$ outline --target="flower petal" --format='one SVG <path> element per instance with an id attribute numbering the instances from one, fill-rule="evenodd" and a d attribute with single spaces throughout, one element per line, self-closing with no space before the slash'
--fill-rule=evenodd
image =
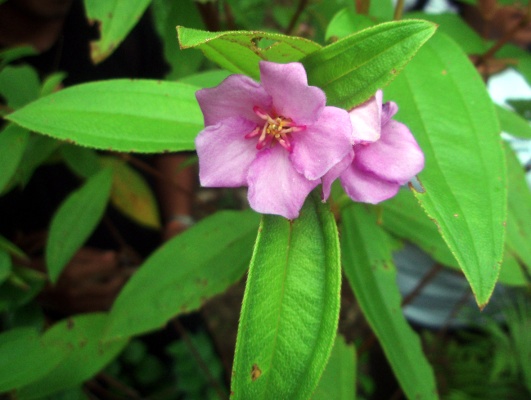
<path id="1" fill-rule="evenodd" d="M 322 199 L 327 200 L 330 194 L 331 188 L 332 183 L 345 171 L 345 169 L 349 167 L 353 160 L 354 156 L 354 152 L 352 149 L 349 154 L 341 161 L 333 167 L 323 176 L 322 181 Z"/>
<path id="2" fill-rule="evenodd" d="M 257 153 L 255 140 L 247 140 L 244 136 L 252 131 L 256 125 L 243 118 L 228 118 L 215 125 L 208 126 L 200 132 L 195 141 L 199 162 L 199 176 L 201 185 L 208 187 L 238 187 L 247 185 L 247 175 L 249 168 Z"/>
<path id="3" fill-rule="evenodd" d="M 306 72 L 302 64 L 298 63 L 280 64 L 262 61 L 260 62 L 261 82 L 264 88 L 273 100 L 273 107 L 278 114 L 291 119 L 297 124 L 302 125 L 307 125 L 315 122 L 326 104 L 326 97 L 324 93 L 319 87 L 308 86 Z"/>
<path id="4" fill-rule="evenodd" d="M 226 118 L 235 117 L 243 117 L 251 121 L 258 123 L 263 123 L 259 117 L 253 112 L 253 107 L 257 106 L 265 110 L 269 110 L 272 105 L 271 97 L 260 84 L 248 77 L 243 75 L 231 75 L 224 80 L 221 84 L 213 88 L 208 88 L 200 90 L 196 92 L 196 97 L 203 113 L 205 122 L 205 126 L 214 125 Z"/>
<path id="5" fill-rule="evenodd" d="M 289 153 L 285 151 L 282 147 L 277 146 L 273 148 L 260 151 L 249 169 L 248 180 L 249 188 L 248 197 L 251 207 L 256 211 L 261 213 L 281 215 L 289 219 L 297 218 L 300 210 L 308 194 L 319 184 L 318 180 L 311 181 L 306 179 L 294 169 L 288 157 Z"/>
<path id="6" fill-rule="evenodd" d="M 393 182 L 386 181 L 366 171 L 361 170 L 356 166 L 356 161 L 342 173 L 340 179 L 345 192 L 355 201 L 374 204 L 378 203 L 394 196 L 398 192 L 400 185 Z"/>
<path id="7" fill-rule="evenodd" d="M 382 126 L 386 125 L 391 118 L 398 112 L 398 106 L 395 102 L 389 101 L 391 102 L 386 102 L 382 107 L 382 113 L 381 124 Z"/>
<path id="8" fill-rule="evenodd" d="M 359 145 L 355 146 L 354 150 L 356 154 L 354 163 L 357 163 L 364 170 L 370 171 L 385 180 L 403 184 L 408 181 L 422 170 L 424 166 L 424 156 L 414 137 L 405 125 L 391 119 L 382 129 L 381 139 L 376 142 L 366 145 Z"/>
<path id="9" fill-rule="evenodd" d="M 314 124 L 307 126 L 304 131 L 292 133 L 293 152 L 291 154 L 291 159 L 297 171 L 303 174 L 307 179 L 312 180 L 319 179 L 335 165 L 342 161 L 345 156 L 350 152 L 353 143 L 352 128 L 348 114 L 345 110 L 334 107 L 325 107 L 318 121 Z"/>
<path id="10" fill-rule="evenodd" d="M 353 128 L 354 139 L 355 143 L 361 143 L 374 142 L 380 138 L 382 113 L 382 100 L 383 94 L 381 90 L 378 90 L 374 96 L 364 103 L 349 111 L 349 114 Z"/>

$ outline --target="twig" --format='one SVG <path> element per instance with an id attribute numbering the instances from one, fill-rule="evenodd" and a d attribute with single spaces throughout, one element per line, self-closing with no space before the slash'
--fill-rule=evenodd
<path id="1" fill-rule="evenodd" d="M 436 263 L 423 277 L 410 293 L 403 298 L 401 305 L 403 307 L 407 305 L 413 301 L 417 297 L 427 284 L 429 284 L 435 277 L 444 267 L 440 263 Z"/>
<path id="2" fill-rule="evenodd" d="M 399 20 L 402 18 L 404 5 L 404 0 L 398 0 L 396 5 L 395 7 L 394 16 L 394 20 Z"/>
<path id="3" fill-rule="evenodd" d="M 299 0 L 299 2 L 297 8 L 290 21 L 288 26 L 285 31 L 287 35 L 291 34 L 294 29 L 296 24 L 302 13 L 306 7 L 308 2 L 308 0 Z"/>

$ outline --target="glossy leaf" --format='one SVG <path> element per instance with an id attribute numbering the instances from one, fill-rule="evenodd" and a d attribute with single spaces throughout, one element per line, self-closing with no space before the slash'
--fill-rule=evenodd
<path id="1" fill-rule="evenodd" d="M 508 196 L 507 240 L 507 244 L 511 250 L 522 264 L 527 268 L 528 273 L 531 273 L 531 194 L 524 171 L 515 154 L 508 145 L 505 145 L 505 153 L 507 162 L 509 191 Z"/>
<path id="2" fill-rule="evenodd" d="M 381 206 L 383 210 L 381 219 L 382 225 L 389 232 L 398 237 L 414 244 L 431 256 L 435 261 L 445 266 L 460 270 L 458 263 L 440 234 L 436 226 L 425 213 L 418 202 L 410 191 L 406 190 L 401 190 L 395 197 L 385 202 Z M 509 257 L 507 248 L 504 254 L 504 259 L 500 271 L 499 282 L 505 284 L 517 286 L 523 286 L 527 285 L 527 281 L 521 270 L 520 266 L 514 262 L 514 257 Z"/>
<path id="3" fill-rule="evenodd" d="M 435 32 L 435 25 L 427 21 L 415 20 L 384 23 L 353 34 L 338 41 L 310 55 L 302 60 L 307 72 L 309 83 L 319 87 L 324 90 L 327 96 L 327 104 L 349 109 L 367 100 L 379 89 L 390 83 L 405 66 L 420 48 Z"/>
<path id="4" fill-rule="evenodd" d="M 106 338 L 126 337 L 159 329 L 168 321 L 177 315 L 194 311 L 207 299 L 221 292 L 241 278 L 247 267 L 258 223 L 258 216 L 252 212 L 235 212 L 223 211 L 206 218 L 186 231 L 167 242 L 149 257 L 123 288 L 113 306 L 110 316 L 110 325 L 106 332 Z"/>
<path id="5" fill-rule="evenodd" d="M 44 347 L 53 349 L 66 355 L 57 366 L 41 378 L 17 391 L 17 398 L 21 400 L 38 399 L 61 390 L 76 386 L 92 377 L 120 353 L 127 343 L 126 339 L 122 340 L 104 341 L 102 337 L 103 330 L 108 321 L 107 315 L 100 313 L 95 313 L 75 316 L 61 321 L 45 332 L 41 340 Z"/>
<path id="6" fill-rule="evenodd" d="M 531 127 L 529 124 L 529 122 L 513 111 L 507 109 L 503 107 L 497 105 L 496 110 L 501 127 L 502 131 L 508 133 L 512 135 L 520 138 L 531 139 Z"/>
<path id="7" fill-rule="evenodd" d="M 91 59 L 95 63 L 99 63 L 109 56 L 120 44 L 129 32 L 139 20 L 149 4 L 151 0 L 108 0 L 104 1 L 94 0 L 84 0 L 85 7 L 88 19 L 97 24 L 100 34 L 100 40 L 90 42 Z"/>
<path id="8" fill-rule="evenodd" d="M 6 187 L 14 177 L 28 143 L 29 136 L 29 132 L 25 129 L 14 124 L 8 124 L 0 133 L 0 159 L 2 163 L 2 167 L 0 170 L 0 193 L 4 191 Z"/>
<path id="9" fill-rule="evenodd" d="M 255 31 L 243 31 L 209 32 L 177 26 L 177 31 L 180 45 L 182 49 L 193 48 L 198 48 L 204 53 L 206 57 L 213 61 L 223 68 L 234 73 L 242 73 L 259 80 L 259 60 L 267 60 L 280 63 L 297 61 L 306 56 L 320 49 L 320 45 L 307 39 L 274 33 Z"/>
<path id="10" fill-rule="evenodd" d="M 113 173 L 113 180 L 110 199 L 112 204 L 125 215 L 134 221 L 149 228 L 160 229 L 160 218 L 158 206 L 155 196 L 143 176 L 123 161 L 113 157 L 102 157 L 101 160 L 102 165 L 111 169 Z"/>
<path id="11" fill-rule="evenodd" d="M 7 118 L 31 130 L 48 135 L 60 140 L 66 140 L 80 145 L 102 149 L 129 152 L 154 152 L 194 150 L 194 137 L 203 127 L 203 118 L 195 97 L 196 87 L 180 83 L 149 80 L 124 80 L 120 79 L 89 83 L 70 87 L 42 98 L 11 114 Z"/>
<path id="12" fill-rule="evenodd" d="M 8 66 L 0 71 L 0 93 L 7 101 L 7 105 L 11 108 L 16 109 L 21 107 L 38 97 L 40 84 L 37 72 L 32 68 L 26 65 L 21 66 Z"/>
<path id="13" fill-rule="evenodd" d="M 111 171 L 106 169 L 91 178 L 79 189 L 71 193 L 63 202 L 53 217 L 45 250 L 45 259 L 51 283 L 55 283 L 63 269 L 70 260 L 88 238 L 99 222 L 106 207 L 110 192 L 112 177 Z"/>
<path id="14" fill-rule="evenodd" d="M 24 385 L 41 378 L 58 365 L 59 362 L 66 356 L 66 352 L 57 349 L 51 346 L 46 346 L 42 341 L 38 332 L 32 328 L 17 328 L 0 334 L 0 365 L 0 393 L 8 391 Z"/>
<path id="15" fill-rule="evenodd" d="M 176 25 L 185 24 L 192 28 L 202 29 L 204 25 L 195 0 L 166 1 L 168 0 L 152 0 L 152 8 L 153 18 L 155 27 L 163 40 L 163 48 L 165 58 L 172 68 L 166 78 L 171 80 L 187 76 L 197 71 L 201 65 L 205 60 L 200 52 L 183 51 L 179 48 L 175 29 Z"/>
<path id="16" fill-rule="evenodd" d="M 337 335 L 330 358 L 321 378 L 320 382 L 312 396 L 312 400 L 356 400 L 356 395 L 355 387 L 356 385 L 356 348 L 352 345 L 347 345 L 344 338 L 340 335 Z"/>
<path id="17" fill-rule="evenodd" d="M 231 385 L 234 399 L 270 399 L 274 398 L 299 399 L 309 399 L 317 384 L 328 360 L 336 332 L 339 312 L 340 268 L 338 236 L 334 218 L 327 205 L 322 203 L 319 196 L 314 193 L 307 200 L 301 211 L 300 217 L 292 221 L 278 216 L 264 215 L 260 227 L 249 272 L 240 318 Z"/>
<path id="18" fill-rule="evenodd" d="M 401 298 L 396 281 L 396 269 L 393 263 L 389 241 L 384 231 L 378 226 L 376 208 L 356 203 L 342 211 L 342 246 L 343 268 L 360 306 L 373 331 L 377 336 L 389 362 L 407 398 L 416 399 L 438 399 L 433 371 L 422 351 L 422 347 L 419 338 L 406 321 L 401 309 Z"/>
<path id="19" fill-rule="evenodd" d="M 407 124 L 417 139 L 426 159 L 424 170 L 418 175 L 424 191 L 415 193 L 425 211 L 438 227 L 442 236 L 465 274 L 480 307 L 484 307 L 490 298 L 499 273 L 503 252 L 507 206 L 506 175 L 503 151 L 501 147 L 500 131 L 495 110 L 480 76 L 461 49 L 450 39 L 443 34 L 436 34 L 421 50 L 404 71 L 386 91 L 386 97 L 397 102 L 400 108 L 396 118 Z"/>

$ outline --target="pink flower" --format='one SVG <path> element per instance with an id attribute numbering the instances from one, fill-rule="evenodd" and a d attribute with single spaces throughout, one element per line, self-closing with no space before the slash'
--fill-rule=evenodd
<path id="1" fill-rule="evenodd" d="M 375 204 L 392 197 L 397 193 L 401 185 L 405 184 L 424 168 L 424 156 L 414 137 L 405 125 L 391 119 L 398 110 L 397 104 L 389 102 L 382 105 L 382 93 L 380 89 L 375 95 L 365 103 L 355 108 L 349 112 L 352 124 L 355 143 L 351 152 L 339 163 L 327 173 L 323 179 L 323 199 L 328 198 L 332 182 L 339 177 L 345 192 L 355 201 Z"/>
<path id="2" fill-rule="evenodd" d="M 347 111 L 338 108 L 326 106 L 326 97 L 322 90 L 308 85 L 304 68 L 300 63 L 280 64 L 261 61 L 260 65 L 261 85 L 245 75 L 231 75 L 217 87 L 198 91 L 196 96 L 204 116 L 205 127 L 196 138 L 196 147 L 199 159 L 199 174 L 201 185 L 209 187 L 249 187 L 248 198 L 251 206 L 257 213 L 278 214 L 290 219 L 297 217 L 307 195 L 320 183 L 323 176 L 349 153 L 353 143 L 352 128 Z"/>

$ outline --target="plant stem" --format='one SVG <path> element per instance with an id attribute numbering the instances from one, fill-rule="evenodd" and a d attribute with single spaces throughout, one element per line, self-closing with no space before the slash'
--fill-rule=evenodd
<path id="1" fill-rule="evenodd" d="M 306 8 L 308 1 L 309 0 L 299 0 L 299 2 L 297 6 L 297 8 L 290 21 L 288 26 L 284 32 L 288 35 L 292 34 L 297 22 L 305 8 Z"/>
<path id="2" fill-rule="evenodd" d="M 396 5 L 395 7 L 394 16 L 394 20 L 399 20 L 402 18 L 404 5 L 404 0 L 398 0 Z"/>

